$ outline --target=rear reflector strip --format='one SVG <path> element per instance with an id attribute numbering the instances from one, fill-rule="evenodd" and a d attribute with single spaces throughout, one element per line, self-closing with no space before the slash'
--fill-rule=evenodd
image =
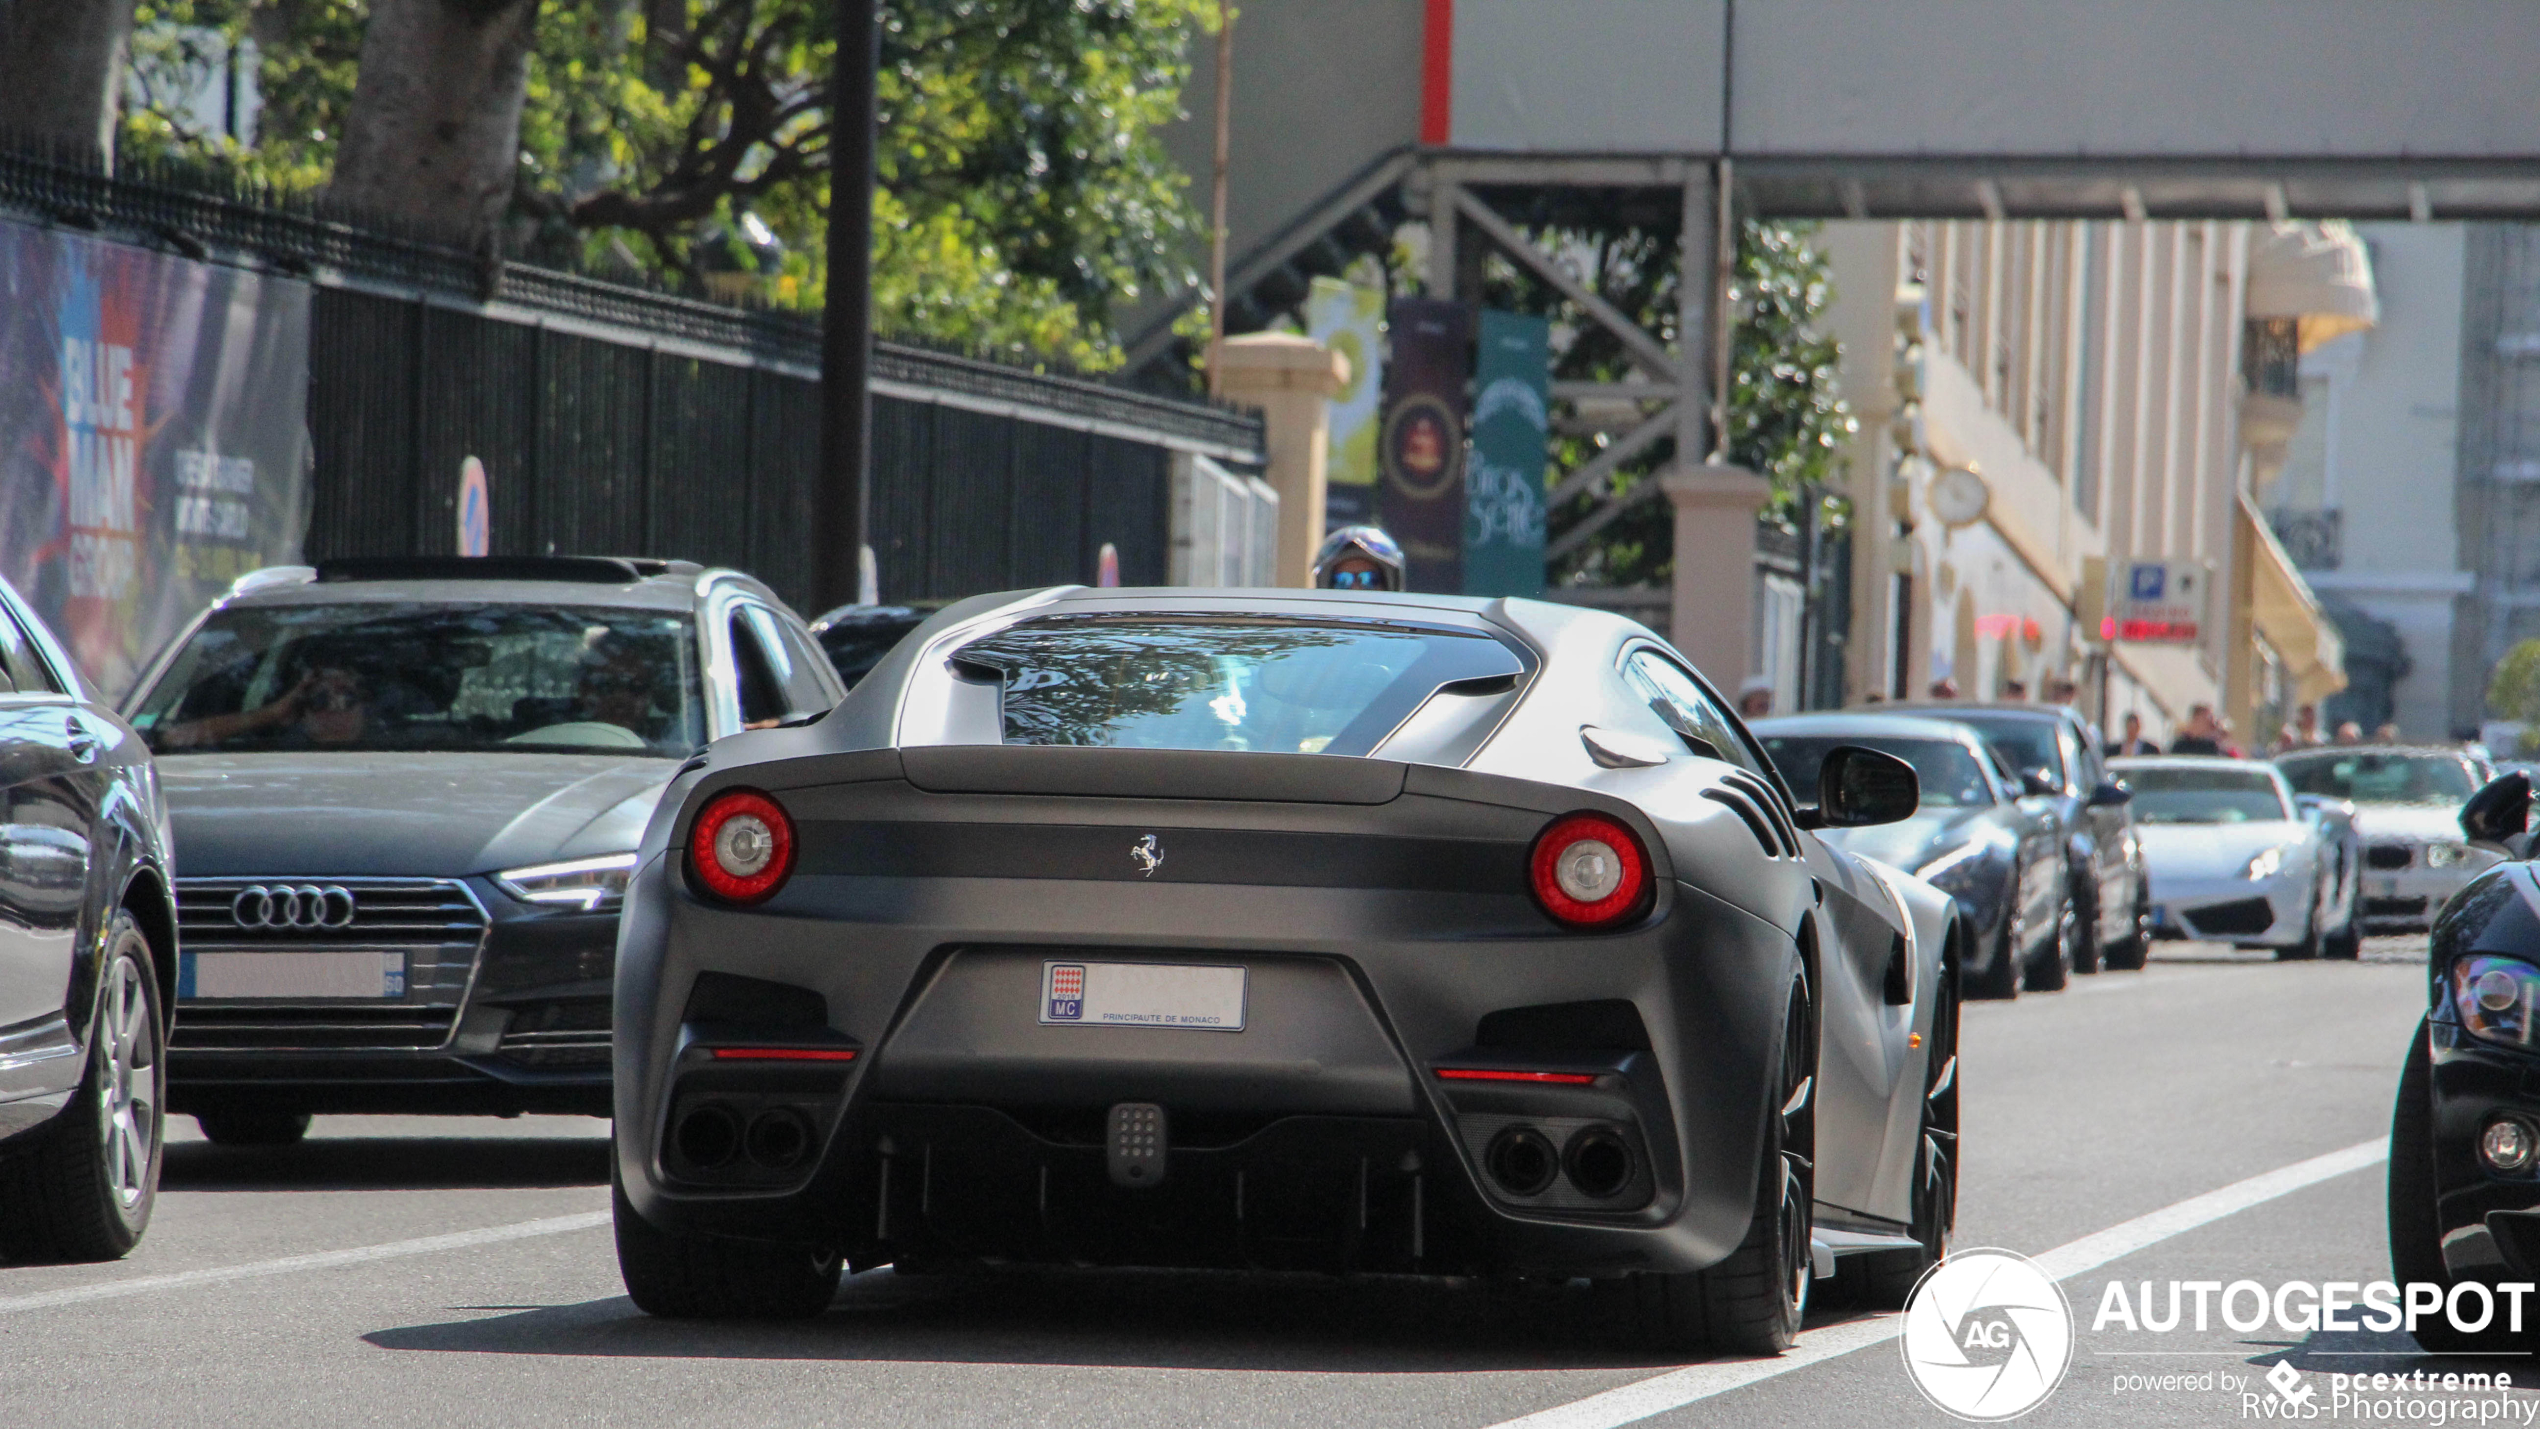
<path id="1" fill-rule="evenodd" d="M 1596 1074 L 1588 1073 L 1500 1069 L 1438 1068 L 1435 1075 L 1444 1080 L 1507 1082 L 1580 1086 L 1592 1085 L 1597 1079 Z"/>
<path id="2" fill-rule="evenodd" d="M 713 1050 L 713 1059 L 743 1061 L 808 1061 L 845 1062 L 854 1060 L 858 1055 L 857 1049 L 820 1048 L 722 1047 Z"/>

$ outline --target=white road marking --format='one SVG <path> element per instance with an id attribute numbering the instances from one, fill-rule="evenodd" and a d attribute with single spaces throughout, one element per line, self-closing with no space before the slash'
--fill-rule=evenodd
<path id="1" fill-rule="evenodd" d="M 0 1314 L 149 1293 L 162 1290 L 344 1266 L 597 1228 L 611 1224 L 611 1212 L 597 1211 L 488 1227 L 475 1230 L 269 1260 L 129 1279 L 0 1298 Z"/>
<path id="2" fill-rule="evenodd" d="M 1497 1429 L 1615 1429 L 1736 1389 L 1885 1343 L 1900 1333 L 1901 1316 L 1891 1313 L 1808 1331 L 1792 1351 L 1773 1359 L 1720 1361 L 1694 1365 L 1493 1426 Z M 2068 1280 L 2164 1240 L 2326 1180 L 2369 1167 L 2387 1159 L 2388 1138 L 2380 1137 L 2252 1177 L 2118 1224 L 2033 1257 L 2038 1265 L 2057 1280 Z"/>

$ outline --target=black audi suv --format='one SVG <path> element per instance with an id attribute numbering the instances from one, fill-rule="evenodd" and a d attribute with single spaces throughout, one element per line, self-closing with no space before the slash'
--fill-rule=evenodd
<path id="1" fill-rule="evenodd" d="M 114 1259 L 136 1246 L 151 1217 L 160 1166 L 167 1033 L 178 955 L 163 806 L 148 749 L 102 701 L 31 610 L 0 580 L 0 1259 L 15 1262 Z"/>
<path id="2" fill-rule="evenodd" d="M 218 1143 L 281 1144 L 302 1136 L 313 1112 L 608 1113 L 611 983 L 619 901 L 653 802 L 681 764 L 718 736 L 824 713 L 844 691 L 800 619 L 759 581 L 682 562 L 572 557 L 536 559 L 381 558 L 258 571 L 243 579 L 152 663 L 127 703 L 128 718 L 157 752 L 181 854 L 176 896 L 184 939 L 168 1102 Z"/>

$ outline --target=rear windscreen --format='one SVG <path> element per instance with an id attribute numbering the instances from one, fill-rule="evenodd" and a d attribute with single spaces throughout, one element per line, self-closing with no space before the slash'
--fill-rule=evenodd
<path id="1" fill-rule="evenodd" d="M 1355 755 L 1368 753 L 1443 685 L 1462 685 L 1475 694 L 1504 686 L 1526 668 L 1512 649 L 1487 635 L 1409 624 L 1257 618 L 1089 616 L 1031 620 L 960 648 L 954 659 L 1001 676 L 1003 737 L 1010 744 Z"/>

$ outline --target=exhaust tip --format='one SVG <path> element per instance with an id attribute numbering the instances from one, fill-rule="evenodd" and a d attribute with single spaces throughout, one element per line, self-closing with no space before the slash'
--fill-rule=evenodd
<path id="1" fill-rule="evenodd" d="M 1614 1125 L 1596 1124 L 1579 1129 L 1569 1139 L 1562 1156 L 1563 1170 L 1573 1186 L 1582 1194 L 1592 1199 L 1609 1199 L 1622 1193 L 1631 1185 L 1636 1169 L 1636 1157 L 1628 1139 Z"/>
<path id="2" fill-rule="evenodd" d="M 673 1130 L 673 1146 L 682 1160 L 697 1170 L 714 1170 L 730 1163 L 741 1148 L 741 1128 L 730 1110 L 718 1103 L 705 1103 L 690 1108 L 681 1115 Z"/>
<path id="3" fill-rule="evenodd" d="M 768 1170 L 779 1171 L 791 1169 L 804 1159 L 811 1145 L 811 1128 L 800 1113 L 790 1108 L 780 1107 L 761 1112 L 750 1121 L 746 1135 L 746 1150 L 751 1163 Z"/>
<path id="4" fill-rule="evenodd" d="M 1510 1194 L 1525 1197 L 1537 1196 L 1550 1187 L 1559 1169 L 1560 1159 L 1548 1138 L 1531 1126 L 1518 1125 L 1505 1128 L 1494 1137 L 1485 1151 L 1485 1169 L 1495 1183 Z"/>

